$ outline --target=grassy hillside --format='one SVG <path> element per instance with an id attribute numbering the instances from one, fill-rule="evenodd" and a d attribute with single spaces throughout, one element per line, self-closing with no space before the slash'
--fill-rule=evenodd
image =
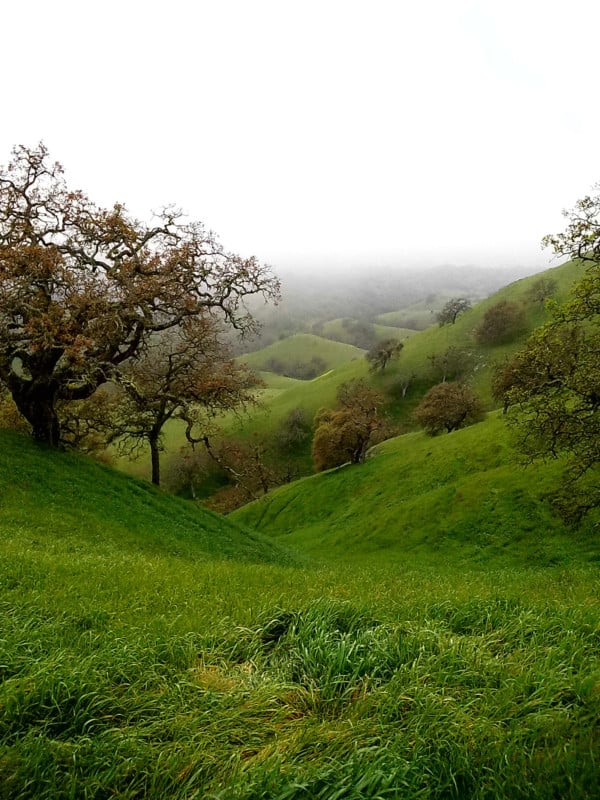
<path id="1" fill-rule="evenodd" d="M 280 340 L 260 350 L 245 355 L 239 358 L 255 370 L 263 370 L 293 375 L 298 364 L 307 364 L 314 358 L 321 359 L 324 365 L 323 372 L 364 356 L 363 351 L 351 345 L 333 341 L 311 334 L 300 333 Z M 274 363 L 278 364 L 278 369 L 271 369 Z"/>
<path id="2" fill-rule="evenodd" d="M 321 800 L 408 797 L 418 800 L 520 800 L 597 798 L 600 697 L 599 573 L 582 545 L 571 547 L 554 532 L 541 531 L 534 516 L 522 541 L 494 527 L 494 509 L 486 492 L 463 498 L 484 502 L 478 521 L 482 539 L 495 536 L 495 547 L 483 547 L 474 571 L 458 543 L 473 548 L 474 525 L 464 530 L 457 516 L 425 560 L 416 547 L 404 550 L 402 559 L 362 559 L 346 566 L 333 560 L 343 550 L 341 522 L 334 537 L 317 509 L 343 514 L 350 546 L 356 548 L 358 533 L 346 508 L 362 495 L 374 521 L 378 507 L 386 504 L 391 538 L 405 496 L 420 497 L 422 518 L 439 506 L 434 470 L 424 471 L 424 451 L 403 470 L 404 453 L 395 441 L 362 470 L 340 471 L 302 482 L 306 511 L 319 526 L 328 567 L 285 566 L 279 548 L 212 515 L 201 514 L 162 494 L 81 458 L 40 450 L 21 436 L 0 436 L 0 798 L 4 800 L 197 799 L 232 800 Z M 440 484 L 473 468 L 471 450 L 441 450 L 462 440 L 454 435 L 437 439 L 431 454 Z M 378 499 L 356 477 L 377 467 L 391 489 Z M 287 539 L 305 540 L 315 551 L 316 535 L 289 531 Z M 496 557 L 506 539 L 518 558 Z M 543 540 L 556 545 L 560 564 L 553 564 Z M 511 525 L 527 505 L 516 495 Z M 371 519 L 364 517 L 367 546 L 372 552 Z M 486 449 L 480 460 L 491 469 L 494 458 Z M 351 492 L 338 481 L 352 475 Z M 533 557 L 523 560 L 526 539 Z M 288 521 L 302 518 L 297 505 Z"/>
<path id="3" fill-rule="evenodd" d="M 528 293 L 532 285 L 541 277 L 537 274 L 514 282 L 459 316 L 455 324 L 441 327 L 436 324 L 407 338 L 400 357 L 390 363 L 383 374 L 371 375 L 363 352 L 349 346 L 308 335 L 299 335 L 285 339 L 257 353 L 244 356 L 255 368 L 265 362 L 265 353 L 271 353 L 292 364 L 295 359 L 306 362 L 318 348 L 333 348 L 332 353 L 351 359 L 312 380 L 291 382 L 266 373 L 267 387 L 263 395 L 264 405 L 243 422 L 232 416 L 226 427 L 229 433 L 238 436 L 256 435 L 267 439 L 291 410 L 301 407 L 310 419 L 318 409 L 335 405 L 338 386 L 354 378 L 365 378 L 389 395 L 389 410 L 402 431 L 414 427 L 411 414 L 429 387 L 439 380 L 432 374 L 430 356 L 442 354 L 451 347 L 467 352 L 472 360 L 472 374 L 470 380 L 489 410 L 495 406 L 489 385 L 493 366 L 521 345 L 532 330 L 548 318 L 548 313 L 542 304 L 530 301 Z M 483 346 L 476 341 L 474 333 L 489 308 L 501 300 L 515 302 L 523 308 L 526 324 L 522 333 L 511 342 L 497 346 Z M 557 284 L 556 300 L 562 301 L 583 272 L 582 265 L 570 262 L 540 274 L 555 280 Z M 165 463 L 176 453 L 184 442 L 183 428 L 174 425 L 167 431 Z M 295 465 L 304 475 L 311 471 L 309 442 L 297 455 Z M 121 462 L 120 466 L 139 475 L 149 475 L 149 457 L 135 464 Z M 410 384 L 406 396 L 402 396 L 401 385 L 409 376 Z M 305 345 L 312 349 L 304 350 Z"/>
<path id="4" fill-rule="evenodd" d="M 555 487 L 559 479 L 558 465 L 539 466 L 529 471 L 517 466 L 503 418 L 493 413 L 485 422 L 451 434 L 432 438 L 422 433 L 410 434 L 382 443 L 364 466 L 348 466 L 292 483 L 232 513 L 229 517 L 311 552 L 332 554 L 337 558 L 372 559 L 402 563 L 409 555 L 412 561 L 436 564 L 442 551 L 470 564 L 510 564 L 561 563 L 576 554 L 600 560 L 600 542 L 591 522 L 583 533 L 576 535 L 564 527 L 542 500 L 544 493 Z"/>
<path id="5" fill-rule="evenodd" d="M 511 284 L 458 317 L 456 324 L 441 327 L 437 324 L 406 338 L 400 357 L 389 364 L 384 374 L 370 375 L 366 359 L 360 358 L 335 369 L 312 381 L 301 382 L 268 398 L 266 409 L 257 412 L 245 429 L 258 433 L 270 430 L 293 408 L 302 407 L 310 416 L 320 408 L 333 405 L 339 385 L 354 378 L 367 378 L 377 387 L 396 396 L 395 400 L 390 399 L 390 408 L 400 425 L 410 424 L 411 413 L 426 390 L 435 381 L 431 374 L 430 356 L 442 353 L 451 346 L 471 353 L 474 367 L 473 385 L 489 408 L 493 407 L 490 389 L 490 378 L 493 365 L 522 344 L 532 330 L 548 318 L 548 313 L 541 304 L 530 303 L 527 293 L 540 275 L 534 275 Z M 527 326 L 521 335 L 508 344 L 490 347 L 478 344 L 473 336 L 487 309 L 501 300 L 509 300 L 523 306 Z M 556 280 L 558 286 L 556 299 L 560 301 L 566 297 L 571 286 L 582 275 L 582 266 L 571 262 L 542 273 Z M 399 398 L 393 387 L 402 376 L 413 375 L 411 386 L 405 398 Z"/>
<path id="6" fill-rule="evenodd" d="M 423 330 L 436 323 L 436 315 L 450 298 L 450 295 L 440 295 L 436 294 L 405 307 L 396 311 L 386 312 L 377 316 L 376 320 L 379 324 L 390 327 L 405 328 L 415 330 Z"/>
<path id="7" fill-rule="evenodd" d="M 342 342 L 354 344 L 357 334 L 354 330 L 362 328 L 376 340 L 382 340 L 391 338 L 403 340 L 415 332 L 413 329 L 396 327 L 366 322 L 361 323 L 359 320 L 350 319 L 348 324 L 347 318 L 339 318 L 325 322 L 322 326 L 321 331 L 323 336 Z"/>
<path id="8" fill-rule="evenodd" d="M 0 536 L 5 547 L 24 547 L 32 553 L 43 552 L 45 556 L 85 549 L 86 555 L 100 558 L 113 556 L 116 548 L 122 555 L 127 552 L 144 553 L 149 557 L 171 555 L 186 559 L 230 558 L 254 561 L 285 562 L 289 557 L 269 540 L 240 528 L 230 521 L 161 492 L 145 482 L 136 481 L 86 458 L 67 453 L 51 451 L 36 445 L 24 434 L 0 430 Z"/>

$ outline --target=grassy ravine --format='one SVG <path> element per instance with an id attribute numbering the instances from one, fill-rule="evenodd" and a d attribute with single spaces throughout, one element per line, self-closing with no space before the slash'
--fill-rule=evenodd
<path id="1" fill-rule="evenodd" d="M 437 562 L 370 560 L 357 564 L 296 562 L 273 544 L 86 460 L 40 450 L 23 437 L 1 433 L 0 438 L 0 799 L 69 798 L 272 800 L 412 798 L 597 798 L 600 763 L 600 629 L 599 570 L 579 547 L 559 565 L 503 566 L 490 550 L 488 563 L 471 570 L 452 548 L 440 548 Z M 536 529 L 524 533 L 533 548 L 544 531 Z"/>
<path id="2" fill-rule="evenodd" d="M 568 529 L 543 499 L 560 484 L 561 465 L 556 462 L 524 469 L 511 445 L 511 435 L 500 412 L 492 412 L 481 424 L 432 438 L 419 431 L 386 441 L 375 448 L 364 466 L 348 465 L 283 486 L 230 514 L 230 518 L 306 551 L 330 558 L 357 561 L 366 558 L 376 561 L 437 566 L 445 557 L 472 567 L 480 563 L 483 568 L 520 566 L 530 564 L 564 564 L 576 557 L 600 562 L 600 543 L 596 517 L 587 521 L 578 533 Z"/>

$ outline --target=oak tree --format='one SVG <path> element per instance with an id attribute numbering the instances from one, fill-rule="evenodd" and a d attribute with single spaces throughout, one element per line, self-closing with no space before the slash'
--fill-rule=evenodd
<path id="1" fill-rule="evenodd" d="M 160 485 L 160 458 L 164 428 L 172 419 L 184 424 L 188 441 L 197 441 L 213 429 L 215 416 L 224 411 L 240 409 L 255 402 L 254 388 L 259 380 L 246 367 L 233 361 L 229 349 L 221 340 L 219 327 L 210 315 L 203 314 L 185 320 L 179 328 L 169 330 L 151 339 L 142 355 L 123 367 L 120 373 L 117 387 L 110 396 L 113 400 L 111 411 L 107 410 L 104 421 L 108 442 L 115 442 L 120 453 L 131 455 L 147 444 L 151 457 L 151 480 L 156 485 Z M 81 410 L 79 417 L 85 419 L 85 411 Z"/>
<path id="2" fill-rule="evenodd" d="M 433 386 L 426 394 L 415 410 L 414 415 L 415 421 L 431 435 L 435 435 L 443 431 L 451 432 L 481 420 L 484 415 L 483 407 L 479 398 L 468 385 L 460 382 L 445 382 Z"/>
<path id="3" fill-rule="evenodd" d="M 468 350 L 451 345 L 445 351 L 428 356 L 432 374 L 435 380 L 443 383 L 449 380 L 464 380 L 472 373 L 476 362 L 474 353 Z"/>
<path id="4" fill-rule="evenodd" d="M 565 232 L 544 238 L 544 244 L 552 246 L 557 255 L 579 259 L 587 265 L 583 278 L 574 286 L 569 300 L 561 306 L 554 306 L 551 320 L 532 335 L 523 349 L 514 358 L 510 374 L 505 374 L 505 400 L 517 427 L 521 449 L 529 459 L 567 457 L 567 463 L 563 478 L 563 490 L 557 498 L 558 507 L 565 517 L 577 521 L 590 510 L 600 506 L 600 184 L 595 194 L 579 200 L 573 210 L 564 212 L 569 221 Z"/>
<path id="5" fill-rule="evenodd" d="M 366 354 L 366 358 L 369 363 L 371 372 L 381 371 L 383 373 L 389 361 L 399 356 L 403 348 L 403 343 L 395 339 L 387 339 L 376 342 Z"/>
<path id="6" fill-rule="evenodd" d="M 474 333 L 479 344 L 492 346 L 504 344 L 513 340 L 525 328 L 525 317 L 522 309 L 517 303 L 507 300 L 501 300 L 489 308 L 485 313 L 481 322 Z"/>
<path id="7" fill-rule="evenodd" d="M 327 409 L 318 412 L 315 418 L 315 430 L 312 448 L 313 462 L 316 471 L 322 471 L 349 462 L 357 465 L 365 461 L 369 447 L 392 435 L 391 426 L 382 409 L 386 400 L 382 393 L 371 388 L 363 380 L 356 380 L 342 385 L 338 392 L 338 408 L 334 410 Z"/>
<path id="8" fill-rule="evenodd" d="M 465 298 L 460 297 L 448 300 L 447 302 L 437 315 L 437 320 L 441 326 L 448 324 L 455 324 L 457 317 L 466 311 L 471 308 L 471 303 Z"/>
<path id="9" fill-rule="evenodd" d="M 553 278 L 546 276 L 542 276 L 533 283 L 527 292 L 528 299 L 535 303 L 542 305 L 544 304 L 546 300 L 554 296 L 558 287 L 557 281 Z"/>
<path id="10" fill-rule="evenodd" d="M 35 438 L 56 447 L 62 438 L 56 404 L 90 397 L 101 384 L 118 379 L 125 367 L 141 355 L 154 335 L 180 327 L 185 321 L 209 312 L 244 333 L 255 325 L 245 306 L 243 298 L 257 293 L 272 299 L 278 295 L 278 281 L 254 257 L 245 258 L 226 252 L 215 237 L 199 223 L 187 220 L 179 210 L 168 206 L 156 214 L 148 224 L 135 219 L 121 203 L 107 209 L 97 206 L 83 192 L 67 187 L 61 164 L 51 161 L 45 145 L 34 147 L 15 146 L 10 164 L 0 170 L 0 379 L 8 388 L 19 411 L 28 420 Z"/>

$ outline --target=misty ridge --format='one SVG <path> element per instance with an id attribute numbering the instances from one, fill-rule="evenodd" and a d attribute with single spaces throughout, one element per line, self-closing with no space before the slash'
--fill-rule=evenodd
<path id="1" fill-rule="evenodd" d="M 430 319 L 422 312 L 413 319 L 408 312 L 403 321 L 402 327 L 420 330 L 435 322 L 437 313 L 448 299 L 455 296 L 463 296 L 473 303 L 483 299 L 514 281 L 537 272 L 540 268 L 525 265 L 490 268 L 473 265 L 443 264 L 427 268 L 363 267 L 352 266 L 347 269 L 325 265 L 320 270 L 312 266 L 280 269 L 275 265 L 274 270 L 281 282 L 281 299 L 277 305 L 267 304 L 259 297 L 247 298 L 247 306 L 261 326 L 257 335 L 232 342 L 237 354 L 251 352 L 297 332 L 305 332 L 323 335 L 323 324 L 333 319 L 352 320 L 357 346 L 367 348 L 372 345 L 370 332 L 364 327 L 376 323 L 379 315 L 407 309 L 418 303 L 429 312 Z M 357 326 L 363 326 L 364 330 L 357 330 Z"/>

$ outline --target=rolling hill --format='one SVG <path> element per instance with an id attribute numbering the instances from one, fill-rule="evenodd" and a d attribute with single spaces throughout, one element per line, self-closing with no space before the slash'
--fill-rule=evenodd
<path id="1" fill-rule="evenodd" d="M 335 470 L 286 487 L 235 517 L 260 524 L 271 540 L 81 457 L 40 449 L 20 434 L 0 433 L 0 797 L 4 800 L 50 800 L 80 798 L 253 800 L 323 800 L 406 796 L 418 800 L 588 798 L 597 797 L 597 759 L 600 718 L 597 535 L 568 537 L 539 505 L 537 496 L 553 475 L 538 470 L 524 482 L 509 462 L 498 418 L 472 428 L 432 440 L 415 433 L 382 445 L 379 454 L 360 468 Z M 275 539 L 302 545 L 320 559 L 291 558 Z"/>
<path id="2" fill-rule="evenodd" d="M 116 550 L 151 556 L 175 556 L 188 560 L 227 559 L 285 564 L 291 557 L 264 537 L 240 528 L 230 521 L 157 490 L 145 481 L 139 481 L 84 457 L 39 447 L 25 434 L 0 430 L 0 541 L 7 550 L 20 546 L 48 557 L 84 547 L 87 557 L 110 558 Z"/>
<path id="3" fill-rule="evenodd" d="M 318 374 L 363 357 L 365 352 L 351 345 L 326 339 L 312 334 L 299 333 L 283 339 L 257 351 L 240 356 L 239 360 L 248 364 L 252 369 L 275 372 L 287 376 L 295 377 L 300 365 L 309 365 L 313 359 L 319 359 Z"/>
<path id="4" fill-rule="evenodd" d="M 543 496 L 560 482 L 558 464 L 538 465 L 528 471 L 518 465 L 503 418 L 496 412 L 477 425 L 434 438 L 415 432 L 381 443 L 364 465 L 342 467 L 280 487 L 263 498 L 231 513 L 230 518 L 309 552 L 333 554 L 334 558 L 371 559 L 400 563 L 405 561 L 437 563 L 441 553 L 471 565 L 481 562 L 487 565 L 558 563 L 576 558 L 600 560 L 600 545 L 591 520 L 585 530 L 577 536 L 553 515 Z"/>
<path id="5" fill-rule="evenodd" d="M 460 315 L 454 325 L 433 325 L 407 338 L 399 358 L 390 363 L 383 374 L 370 374 L 363 350 L 307 334 L 289 337 L 255 353 L 244 355 L 243 359 L 256 369 L 264 366 L 272 358 L 291 367 L 298 362 L 308 363 L 316 353 L 333 367 L 311 380 L 294 380 L 263 371 L 266 384 L 262 405 L 242 420 L 232 416 L 225 419 L 225 434 L 238 437 L 256 436 L 268 440 L 289 413 L 300 408 L 310 420 L 320 408 L 334 406 L 340 384 L 356 378 L 366 379 L 389 397 L 388 410 L 401 431 L 413 429 L 412 413 L 429 387 L 442 379 L 433 375 L 430 357 L 443 354 L 451 347 L 465 354 L 471 363 L 469 379 L 488 410 L 496 406 L 491 394 L 490 380 L 493 366 L 521 345 L 532 330 L 548 318 L 548 312 L 541 303 L 531 302 L 529 290 L 541 276 L 550 278 L 557 283 L 556 300 L 561 302 L 584 271 L 581 264 L 569 262 L 544 272 L 515 281 Z M 475 341 L 474 332 L 481 323 L 486 311 L 501 300 L 517 303 L 523 309 L 526 325 L 522 332 L 510 342 L 495 346 L 485 346 Z M 167 431 L 165 439 L 165 464 L 175 457 L 184 443 L 183 428 L 172 425 Z M 310 442 L 298 452 L 294 465 L 303 475 L 311 472 L 310 447 Z M 139 475 L 147 475 L 149 458 L 145 456 L 133 464 L 124 460 L 118 462 L 121 468 Z M 405 381 L 409 387 L 404 391 Z"/>

